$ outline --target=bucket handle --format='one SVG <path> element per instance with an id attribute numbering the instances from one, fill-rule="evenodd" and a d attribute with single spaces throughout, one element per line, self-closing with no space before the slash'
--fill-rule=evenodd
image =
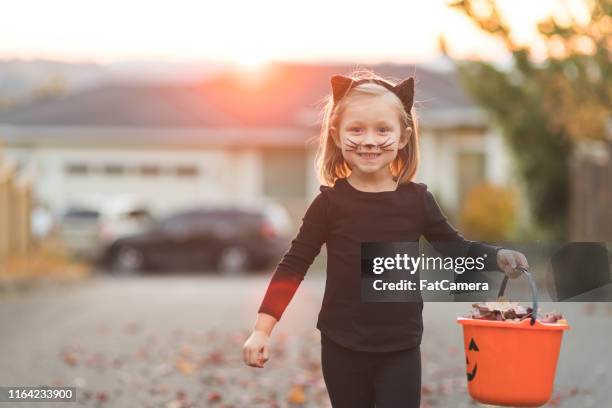
<path id="1" fill-rule="evenodd" d="M 524 275 L 528 278 L 532 294 L 532 300 L 533 304 L 530 324 L 534 326 L 537 316 L 538 308 L 537 291 L 537 287 L 535 281 L 532 276 L 530 272 L 525 268 L 520 266 L 515 269 L 521 270 L 523 275 Z M 509 278 L 507 275 L 504 278 L 498 293 L 498 298 L 501 298 L 504 294 Z"/>

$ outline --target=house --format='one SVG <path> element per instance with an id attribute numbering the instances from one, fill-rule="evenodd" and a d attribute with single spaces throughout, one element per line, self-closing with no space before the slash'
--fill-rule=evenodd
<path id="1" fill-rule="evenodd" d="M 0 144 L 4 144 L 4 154 L 35 179 L 34 198 L 58 211 L 76 201 L 86 198 L 96 200 L 118 194 L 138 193 L 159 213 L 198 203 L 227 202 L 246 202 L 268 197 L 283 203 L 297 220 L 320 185 L 313 168 L 318 136 L 318 109 L 329 90 L 329 78 L 333 74 L 350 72 L 351 66 L 275 64 L 259 76 L 229 72 L 201 83 L 182 84 L 107 83 L 52 100 L 33 103 L 0 113 Z M 469 187 L 483 180 L 504 184 L 509 181 L 508 156 L 499 131 L 462 90 L 455 75 L 401 65 L 384 64 L 371 67 L 383 75 L 397 79 L 414 75 L 416 79 L 416 101 L 422 161 L 416 178 L 429 185 L 442 205 L 452 217 Z"/>

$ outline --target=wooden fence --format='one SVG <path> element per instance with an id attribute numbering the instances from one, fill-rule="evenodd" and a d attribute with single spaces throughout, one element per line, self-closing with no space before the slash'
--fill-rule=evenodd
<path id="1" fill-rule="evenodd" d="M 0 147 L 0 270 L 8 258 L 14 256 L 27 256 L 32 246 L 31 225 L 32 197 L 32 185 L 30 180 L 16 171 L 15 166 L 10 164 L 3 160 L 1 146 Z"/>
<path id="2" fill-rule="evenodd" d="M 570 239 L 574 241 L 612 242 L 612 140 L 604 141 L 585 141 L 578 143 L 571 161 L 570 212 Z"/>

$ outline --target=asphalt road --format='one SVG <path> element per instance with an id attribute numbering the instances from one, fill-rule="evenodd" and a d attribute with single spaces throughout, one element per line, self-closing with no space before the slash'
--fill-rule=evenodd
<path id="1" fill-rule="evenodd" d="M 0 321 L 2 328 L 0 339 L 0 386 L 63 385 L 77 387 L 77 401 L 72 403 L 0 403 L 0 406 L 37 407 L 181 407 L 326 407 L 329 403 L 321 375 L 319 334 L 315 326 L 323 292 L 324 278 L 322 273 L 310 272 L 273 333 L 271 359 L 264 369 L 245 367 L 241 360 L 241 347 L 253 324 L 256 312 L 269 280 L 269 275 L 226 278 L 215 276 L 182 275 L 119 277 L 100 275 L 86 282 L 66 287 L 56 287 L 0 298 Z M 606 407 L 612 397 L 612 354 L 612 305 L 601 303 L 545 304 L 541 310 L 563 312 L 573 328 L 565 334 L 557 371 L 555 392 L 548 406 L 571 407 Z M 422 407 L 468 407 L 481 405 L 471 400 L 467 392 L 461 327 L 454 320 L 469 311 L 469 303 L 426 303 L 424 310 L 425 332 L 422 346 L 423 366 Z"/>

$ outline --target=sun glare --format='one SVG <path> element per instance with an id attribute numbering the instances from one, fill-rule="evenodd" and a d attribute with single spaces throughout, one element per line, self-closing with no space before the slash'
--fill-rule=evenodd
<path id="1" fill-rule="evenodd" d="M 253 70 L 258 70 L 262 68 L 268 61 L 266 57 L 260 54 L 254 53 L 246 53 L 239 56 L 237 59 L 238 64 L 243 68 Z"/>

